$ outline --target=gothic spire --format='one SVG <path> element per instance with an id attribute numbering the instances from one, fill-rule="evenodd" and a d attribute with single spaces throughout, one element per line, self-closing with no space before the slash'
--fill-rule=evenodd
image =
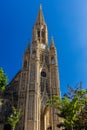
<path id="1" fill-rule="evenodd" d="M 54 42 L 54 38 L 52 36 L 51 41 L 51 43 L 50 48 L 54 48 L 55 47 Z"/>
<path id="2" fill-rule="evenodd" d="M 42 5 L 40 3 L 40 7 L 36 21 L 36 24 L 45 24 L 45 23 L 44 17 L 42 9 Z"/>
<path id="3" fill-rule="evenodd" d="M 30 52 L 30 42 L 28 42 L 25 52 Z"/>

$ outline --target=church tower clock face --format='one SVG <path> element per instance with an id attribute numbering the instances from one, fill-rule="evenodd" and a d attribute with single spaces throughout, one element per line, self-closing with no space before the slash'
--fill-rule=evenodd
<path id="1" fill-rule="evenodd" d="M 41 48 L 44 49 L 46 48 L 46 45 L 45 44 L 41 44 Z"/>

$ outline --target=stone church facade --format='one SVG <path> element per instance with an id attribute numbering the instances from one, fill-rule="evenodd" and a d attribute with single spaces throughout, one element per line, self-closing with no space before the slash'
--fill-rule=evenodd
<path id="1" fill-rule="evenodd" d="M 18 124 L 16 129 L 19 130 L 59 130 L 59 128 L 57 128 L 57 123 L 58 125 L 59 120 L 56 114 L 57 113 L 56 110 L 51 108 L 47 107 L 46 103 L 49 98 L 51 98 L 52 95 L 56 95 L 60 96 L 60 88 L 58 70 L 57 55 L 55 46 L 53 38 L 52 37 L 50 45 L 48 45 L 48 31 L 47 26 L 45 22 L 42 10 L 42 9 L 41 5 L 40 7 L 37 18 L 32 30 L 32 44 L 27 46 L 26 50 L 25 50 L 23 59 L 22 68 L 16 75 L 12 81 L 10 83 L 5 91 L 3 97 L 4 95 L 5 100 L 4 103 L 6 106 L 6 108 L 9 103 L 12 105 L 12 103 L 15 107 L 23 109 L 22 110 L 22 116 Z M 4 124 L 4 126 L 2 122 L 2 127 L 0 130 L 7 130 L 8 126 L 6 127 L 7 124 L 5 120 Z M 8 110 L 7 113 L 8 114 L 10 110 Z M 5 112 L 5 117 L 3 118 L 6 118 L 6 114 Z"/>

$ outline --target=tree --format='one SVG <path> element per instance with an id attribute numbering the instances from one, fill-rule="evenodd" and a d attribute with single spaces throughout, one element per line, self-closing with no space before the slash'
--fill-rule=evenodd
<path id="1" fill-rule="evenodd" d="M 8 79 L 6 74 L 5 74 L 3 69 L 1 67 L 0 70 L 0 93 L 4 92 L 2 91 L 5 90 L 7 83 Z M 2 99 L 0 99 L 0 107 L 2 104 Z"/>
<path id="2" fill-rule="evenodd" d="M 48 102 L 47 100 L 47 105 L 54 108 L 58 109 L 60 112 L 59 114 L 58 112 L 58 117 L 59 115 L 62 119 L 63 117 L 64 123 L 64 125 L 67 130 L 73 130 L 74 127 L 76 122 L 79 120 L 79 115 L 81 111 L 84 106 L 86 101 L 87 101 L 87 91 L 85 90 L 81 90 L 78 89 L 74 90 L 74 93 L 70 95 L 70 93 L 66 94 L 65 94 L 64 98 L 60 99 L 60 97 L 54 95 Z"/>
<path id="3" fill-rule="evenodd" d="M 80 111 L 77 115 L 78 120 L 75 122 L 74 126 L 76 130 L 79 129 L 80 130 L 84 130 L 82 129 L 86 130 L 87 128 L 87 95 L 85 94 L 86 95 L 82 94 L 84 95 L 80 98 L 83 98 L 84 100 L 83 106 L 82 107 Z M 65 95 L 69 98 L 70 98 L 71 101 L 73 97 L 77 94 L 78 90 L 81 91 L 82 91 L 82 83 L 80 83 L 79 87 L 78 84 L 76 86 L 74 90 L 72 87 L 68 86 L 69 92 L 66 94 Z M 84 91 L 87 92 L 87 90 Z M 85 96 L 85 97 L 84 98 L 84 96 Z"/>
<path id="4" fill-rule="evenodd" d="M 7 84 L 8 78 L 7 80 L 7 75 L 5 74 L 3 69 L 1 67 L 0 70 L 0 91 L 3 91 L 5 88 Z"/>
<path id="5" fill-rule="evenodd" d="M 79 119 L 76 123 L 76 128 L 79 129 L 85 129 L 86 130 L 87 128 L 87 101 L 86 101 L 83 108 L 82 107 L 81 111 L 78 116 Z"/>
<path id="6" fill-rule="evenodd" d="M 12 107 L 12 113 L 8 118 L 8 122 L 11 126 L 12 128 L 12 130 L 15 130 L 15 128 L 20 119 L 22 113 L 20 108 L 19 110 L 18 108 L 18 110 L 14 107 Z"/>

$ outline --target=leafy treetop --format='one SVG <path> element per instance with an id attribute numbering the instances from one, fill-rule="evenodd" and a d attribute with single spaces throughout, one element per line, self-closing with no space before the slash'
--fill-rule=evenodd
<path id="1" fill-rule="evenodd" d="M 3 91 L 5 88 L 7 84 L 8 79 L 6 74 L 5 74 L 3 69 L 1 67 L 0 69 L 0 91 Z"/>

